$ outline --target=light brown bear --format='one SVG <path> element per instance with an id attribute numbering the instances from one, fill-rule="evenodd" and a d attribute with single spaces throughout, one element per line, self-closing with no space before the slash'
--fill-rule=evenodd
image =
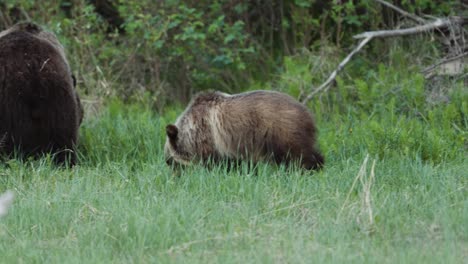
<path id="1" fill-rule="evenodd" d="M 273 161 L 279 164 L 283 163 L 287 165 L 298 161 L 304 169 L 320 169 L 324 164 L 324 159 L 316 147 L 317 130 L 312 115 L 305 106 L 301 104 L 290 96 L 279 92 L 260 90 L 232 95 L 219 92 L 202 93 L 196 96 L 181 115 L 177 119 L 175 124 L 171 124 L 166 127 L 167 139 L 165 146 L 165 156 L 168 163 L 190 164 L 192 162 L 217 162 L 223 160 L 235 161 L 248 160 L 255 162 L 262 160 Z"/>

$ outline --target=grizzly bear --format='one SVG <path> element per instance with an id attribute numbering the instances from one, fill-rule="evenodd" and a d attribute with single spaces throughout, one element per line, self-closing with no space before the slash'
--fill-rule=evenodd
<path id="1" fill-rule="evenodd" d="M 262 160 L 288 165 L 298 161 L 303 169 L 320 169 L 324 164 L 324 159 L 316 147 L 317 130 L 312 115 L 307 108 L 288 95 L 278 92 L 260 90 L 232 95 L 218 92 L 203 93 L 195 97 L 185 110 L 177 119 L 175 124 L 171 124 L 166 127 L 167 140 L 165 146 L 165 154 L 167 163 L 189 164 L 193 162 L 217 162 L 222 160 L 237 161 L 247 160 L 255 162 Z"/>
<path id="2" fill-rule="evenodd" d="M 31 155 L 36 157 L 47 152 L 51 153 L 57 163 L 74 165 L 76 161 L 76 146 L 78 142 L 78 130 L 83 117 L 83 110 L 77 93 L 75 89 L 75 82 L 63 48 L 54 34 L 43 30 L 40 26 L 29 22 L 22 22 L 0 33 L 0 138 L 2 138 L 2 146 L 0 154 L 7 155 L 17 152 L 20 156 Z"/>

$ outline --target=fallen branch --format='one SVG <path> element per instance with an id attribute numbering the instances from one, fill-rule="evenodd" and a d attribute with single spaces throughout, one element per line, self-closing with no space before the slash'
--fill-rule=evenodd
<path id="1" fill-rule="evenodd" d="M 425 24 L 426 22 L 426 20 L 420 17 L 407 12 L 396 6 L 392 4 L 382 0 L 374 0 L 379 3 L 396 11 L 404 16 L 405 16 L 421 24 Z"/>
<path id="2" fill-rule="evenodd" d="M 374 38 L 379 37 L 379 38 L 401 36 L 415 34 L 425 32 L 436 29 L 441 28 L 448 27 L 454 25 L 463 25 L 467 23 L 468 19 L 456 16 L 443 19 L 437 19 L 434 21 L 428 23 L 410 28 L 397 30 L 385 30 L 365 32 L 354 36 L 354 38 L 359 39 L 363 39 L 359 44 L 338 66 L 335 71 L 333 71 L 327 80 L 320 86 L 307 95 L 302 101 L 303 104 L 305 104 L 312 99 L 315 95 L 323 90 L 328 90 L 329 85 L 335 80 L 337 75 L 357 52 L 359 52 L 368 42 Z"/>
<path id="3" fill-rule="evenodd" d="M 436 19 L 436 20 L 426 24 L 405 29 L 395 30 L 385 30 L 365 32 L 354 36 L 354 38 L 358 39 L 372 37 L 393 37 L 397 36 L 410 35 L 429 31 L 431 30 L 450 26 L 451 25 L 456 24 L 460 25 L 463 24 L 465 19 L 455 16 L 456 17 L 451 17 L 443 19 Z"/>
<path id="4" fill-rule="evenodd" d="M 366 38 L 360 42 L 358 46 L 344 59 L 332 73 L 327 80 L 323 84 L 308 95 L 302 100 L 302 103 L 305 104 L 312 99 L 315 95 L 316 94 L 320 92 L 331 84 L 332 81 L 334 81 L 337 75 L 344 67 L 356 53 L 360 51 L 372 38 L 373 37 L 368 37 L 370 38 Z"/>
<path id="5" fill-rule="evenodd" d="M 457 60 L 463 58 L 463 57 L 468 56 L 468 52 L 463 53 L 456 56 L 444 59 L 443 60 L 436 63 L 426 68 L 421 71 L 422 73 L 426 73 L 433 70 L 434 69 L 441 65 Z"/>

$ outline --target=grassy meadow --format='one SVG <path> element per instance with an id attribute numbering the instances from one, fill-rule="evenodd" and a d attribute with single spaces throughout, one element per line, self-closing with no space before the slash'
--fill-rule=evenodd
<path id="1" fill-rule="evenodd" d="M 445 127 L 442 123 L 433 124 L 428 120 L 379 114 L 377 109 L 367 116 L 361 112 L 360 118 L 350 112 L 347 116 L 316 113 L 320 134 L 320 145 L 327 159 L 326 169 L 317 173 L 304 172 L 297 168 L 259 164 L 251 171 L 247 164 L 230 171 L 223 165 L 211 169 L 195 166 L 175 172 L 165 164 L 163 156 L 164 128 L 181 109 L 167 110 L 162 116 L 144 106 L 123 104 L 118 101 L 109 101 L 98 114 L 88 116 L 81 129 L 80 162 L 74 169 L 59 168 L 51 164 L 49 157 L 33 161 L 10 160 L 0 165 L 0 192 L 11 188 L 17 195 L 9 215 L 0 220 L 0 263 L 136 263 L 350 263 L 463 263 L 468 256 L 468 165 L 466 151 L 466 132 Z M 437 116 L 445 107 L 438 107 L 429 112 Z"/>
<path id="2" fill-rule="evenodd" d="M 418 24 L 372 1 L 231 1 L 163 1 L 141 0 L 113 1 L 58 1 L 7 0 L 0 3 L 0 31 L 21 20 L 33 20 L 56 34 L 65 48 L 86 111 L 80 134 L 78 165 L 70 169 L 54 166 L 49 155 L 38 160 L 0 159 L 0 194 L 7 190 L 15 192 L 15 199 L 8 215 L 0 219 L 0 263 L 349 263 L 468 263 L 468 70 L 454 76 L 425 76 L 421 71 L 448 56 L 446 44 L 467 39 L 462 32 L 450 29 L 403 37 L 373 40 L 339 73 L 335 83 L 314 97 L 306 106 L 314 113 L 319 131 L 319 145 L 326 159 L 325 168 L 318 173 L 264 163 L 252 167 L 247 162 L 230 171 L 224 163 L 209 169 L 196 165 L 178 170 L 167 167 L 163 155 L 165 125 L 174 121 L 191 95 L 203 90 L 214 89 L 229 93 L 257 89 L 279 90 L 298 98 L 318 87 L 357 44 L 353 36 L 364 31 L 407 28 Z M 389 1 L 429 21 L 434 17 L 468 16 L 461 1 Z M 98 3 L 110 3 L 110 13 L 100 11 Z M 441 40 L 443 34 L 454 38 Z"/>

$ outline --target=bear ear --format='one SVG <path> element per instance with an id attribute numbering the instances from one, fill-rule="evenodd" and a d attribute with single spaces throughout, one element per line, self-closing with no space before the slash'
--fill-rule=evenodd
<path id="1" fill-rule="evenodd" d="M 177 139 L 178 133 L 178 129 L 175 125 L 171 124 L 166 126 L 166 133 L 170 140 L 175 141 Z"/>

